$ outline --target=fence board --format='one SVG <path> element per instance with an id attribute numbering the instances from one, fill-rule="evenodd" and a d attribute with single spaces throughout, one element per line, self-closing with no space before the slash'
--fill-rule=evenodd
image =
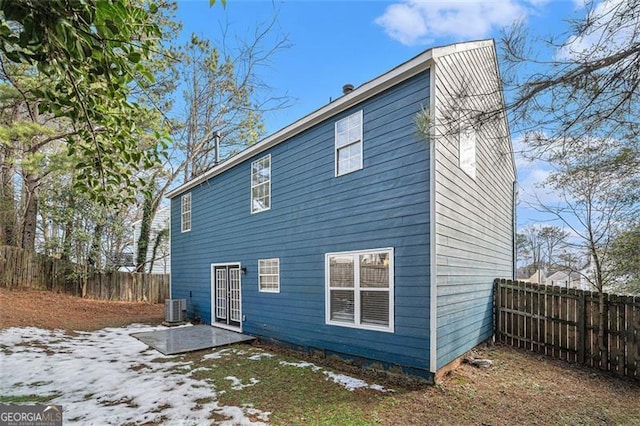
<path id="1" fill-rule="evenodd" d="M 598 338 L 599 329 L 600 301 L 598 293 L 586 291 L 507 280 L 495 280 L 494 295 L 495 340 L 517 347 L 524 348 L 559 359 L 609 371 L 618 375 L 640 379 L 640 297 L 634 297 L 604 294 L 604 345 L 600 346 Z"/>
<path id="2" fill-rule="evenodd" d="M 86 269 L 71 263 L 30 252 L 16 247 L 0 246 L 0 287 L 10 288 L 29 288 L 54 291 L 95 299 L 118 301 L 160 303 L 169 298 L 169 275 L 133 273 L 117 271 L 107 272 Z"/>

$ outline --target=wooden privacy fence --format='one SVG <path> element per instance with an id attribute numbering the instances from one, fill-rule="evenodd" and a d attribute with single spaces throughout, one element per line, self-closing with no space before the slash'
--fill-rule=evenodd
<path id="1" fill-rule="evenodd" d="M 0 287 L 9 288 L 29 288 L 54 291 L 95 299 L 117 301 L 160 303 L 169 298 L 169 275 L 120 272 L 121 271 L 105 272 L 81 267 L 72 263 L 49 257 L 15 247 L 5 246 L 0 246 Z"/>
<path id="2" fill-rule="evenodd" d="M 640 297 L 604 294 L 604 346 L 600 347 L 598 338 L 599 328 L 599 294 L 595 292 L 500 279 L 494 282 L 494 329 L 496 341 L 547 355 L 551 357 L 606 370 L 619 375 L 640 379 Z"/>

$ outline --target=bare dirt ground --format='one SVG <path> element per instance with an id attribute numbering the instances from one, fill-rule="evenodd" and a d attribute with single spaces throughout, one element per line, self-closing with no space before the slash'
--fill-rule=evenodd
<path id="1" fill-rule="evenodd" d="M 358 399 L 359 392 L 354 393 L 353 401 L 344 401 L 341 409 L 352 410 L 357 407 L 363 411 L 362 420 L 353 424 L 423 425 L 640 425 L 640 381 L 613 377 L 595 370 L 580 367 L 509 347 L 492 345 L 476 349 L 475 355 L 493 360 L 493 365 L 487 369 L 480 369 L 464 364 L 439 381 L 435 386 L 395 387 L 396 392 L 382 395 L 371 392 Z M 163 318 L 163 305 L 96 301 L 42 291 L 10 291 L 0 288 L 0 328 L 15 326 L 32 326 L 50 329 L 83 330 L 87 331 L 133 323 L 159 324 Z M 281 405 L 275 411 L 287 409 Z M 288 424 L 287 420 L 273 423 Z"/>
<path id="2" fill-rule="evenodd" d="M 92 331 L 107 327 L 117 327 L 133 323 L 141 323 L 153 325 L 163 322 L 164 308 L 162 304 L 133 303 L 129 302 L 112 302 L 84 299 L 64 294 L 32 290 L 8 290 L 0 287 L 0 328 L 30 326 L 48 329 L 59 329 L 83 331 Z"/>

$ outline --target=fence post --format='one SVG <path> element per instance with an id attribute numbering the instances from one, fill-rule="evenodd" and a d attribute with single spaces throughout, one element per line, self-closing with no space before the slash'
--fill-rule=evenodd
<path id="1" fill-rule="evenodd" d="M 582 365 L 585 364 L 586 335 L 586 301 L 585 292 L 581 291 L 579 296 L 577 310 L 577 330 L 578 334 L 577 339 L 577 359 L 578 363 Z"/>
<path id="2" fill-rule="evenodd" d="M 501 331 L 500 322 L 501 296 L 500 298 L 501 291 L 500 287 L 501 281 L 500 279 L 495 279 L 494 282 L 494 342 L 500 340 L 500 335 Z"/>

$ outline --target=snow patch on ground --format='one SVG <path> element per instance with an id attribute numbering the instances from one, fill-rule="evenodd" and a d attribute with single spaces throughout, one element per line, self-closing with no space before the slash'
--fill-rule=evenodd
<path id="1" fill-rule="evenodd" d="M 215 412 L 227 418 L 226 420 L 216 422 L 217 425 L 230 426 L 235 426 L 241 424 L 246 415 L 251 416 L 259 420 L 260 421 L 252 423 L 252 425 L 266 426 L 272 412 L 263 412 L 254 408 L 251 404 L 245 404 L 240 407 L 223 407 Z"/>
<path id="2" fill-rule="evenodd" d="M 243 384 L 241 380 L 238 378 L 234 376 L 228 376 L 224 379 L 231 381 L 231 388 L 234 390 L 241 390 L 247 387 L 250 387 L 255 385 L 260 382 L 260 381 L 254 378 L 249 378 L 249 383 L 245 384 Z"/>
<path id="3" fill-rule="evenodd" d="M 217 359 L 221 359 L 225 356 L 229 354 L 230 354 L 231 350 L 227 348 L 228 349 L 224 349 L 207 354 L 202 357 L 202 359 L 208 360 Z"/>
<path id="4" fill-rule="evenodd" d="M 247 358 L 250 360 L 258 361 L 264 358 L 273 358 L 275 355 L 265 352 L 261 353 L 258 353 Z"/>
<path id="5" fill-rule="evenodd" d="M 383 386 L 375 384 L 370 385 L 366 382 L 360 379 L 354 378 L 346 375 L 333 373 L 333 372 L 324 370 L 323 374 L 336 383 L 340 384 L 350 391 L 360 388 L 367 388 L 378 391 L 383 392 L 388 392 Z"/>
<path id="6" fill-rule="evenodd" d="M 268 419 L 269 413 L 262 413 L 252 407 L 233 407 L 219 406 L 214 388 L 205 382 L 188 377 L 184 372 L 190 370 L 191 363 L 182 361 L 177 357 L 165 356 L 132 337 L 131 333 L 157 330 L 164 328 L 133 325 L 123 328 L 109 328 L 93 332 L 77 332 L 69 335 L 60 330 L 45 330 L 31 327 L 0 330 L 0 364 L 3 368 L 0 383 L 0 395 L 47 395 L 60 394 L 49 403 L 62 405 L 65 424 L 123 424 L 128 423 L 209 424 L 212 411 L 231 418 L 221 424 L 246 425 L 259 425 L 264 423 L 251 421 L 247 415 L 260 420 Z"/>
<path id="7" fill-rule="evenodd" d="M 306 362 L 294 362 L 280 361 L 281 365 L 298 367 L 299 368 L 305 368 L 309 367 L 315 372 L 322 370 L 322 367 L 320 367 L 312 363 Z"/>
<path id="8" fill-rule="evenodd" d="M 383 386 L 375 384 L 370 384 L 360 379 L 341 374 L 337 374 L 329 370 L 325 370 L 321 367 L 309 362 L 294 362 L 280 361 L 281 365 L 298 367 L 299 368 L 311 368 L 313 372 L 322 371 L 325 376 L 338 384 L 344 386 L 347 390 L 352 391 L 358 388 L 367 388 L 382 392 L 388 392 Z"/>

